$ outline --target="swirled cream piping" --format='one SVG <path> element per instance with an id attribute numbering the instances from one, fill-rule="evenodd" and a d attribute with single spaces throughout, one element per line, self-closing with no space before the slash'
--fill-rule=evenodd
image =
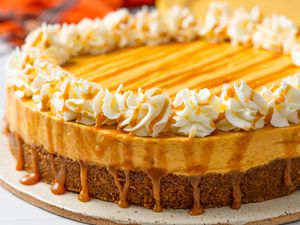
<path id="1" fill-rule="evenodd" d="M 22 99 L 25 98 L 30 98 L 32 95 L 32 91 L 29 83 L 30 83 L 26 77 L 11 77 L 7 82 L 7 84 L 8 88 L 12 90 L 17 97 Z"/>
<path id="2" fill-rule="evenodd" d="M 56 65 L 50 64 L 45 63 L 47 62 L 39 61 L 37 59 L 35 67 L 37 70 L 37 76 L 33 80 L 31 84 L 32 94 L 33 94 L 32 98 L 37 104 L 37 108 L 43 111 L 48 111 L 51 107 L 51 98 L 54 93 L 59 91 L 61 86 L 67 81 L 74 80 L 74 76 Z"/>
<path id="3" fill-rule="evenodd" d="M 255 6 L 257 7 L 253 7 L 251 11 L 246 11 L 244 7 L 241 7 L 235 10 L 233 14 L 228 23 L 227 32 L 227 33 L 233 45 L 243 44 L 247 44 L 251 42 L 251 38 L 255 30 L 258 23 L 259 23 L 260 17 L 261 16 L 259 7 Z"/>
<path id="4" fill-rule="evenodd" d="M 21 51 L 18 47 L 15 51 L 13 51 L 9 58 L 5 68 L 7 73 L 10 77 L 15 76 L 21 76 L 25 74 L 26 74 L 25 68 L 29 66 L 32 66 L 33 61 L 25 51 Z"/>
<path id="5" fill-rule="evenodd" d="M 165 15 L 161 15 L 156 11 L 150 11 L 145 8 L 134 16 L 125 8 L 112 13 L 101 19 L 84 19 L 77 24 L 65 24 L 43 25 L 29 34 L 21 48 L 14 51 L 8 61 L 6 69 L 9 75 L 7 83 L 8 88 L 19 98 L 32 98 L 36 103 L 38 109 L 46 111 L 50 110 L 66 121 L 72 121 L 89 125 L 115 125 L 124 131 L 140 136 L 157 136 L 165 131 L 172 131 L 182 135 L 193 137 L 203 137 L 211 134 L 217 129 L 224 131 L 258 129 L 270 124 L 275 127 L 283 127 L 292 124 L 299 124 L 299 101 L 300 79 L 299 74 L 284 79 L 280 85 L 269 88 L 263 88 L 261 92 L 255 92 L 245 83 L 224 86 L 220 97 L 210 94 L 209 90 L 191 90 L 185 89 L 179 92 L 173 102 L 163 90 L 156 88 L 144 91 L 140 89 L 136 92 L 130 91 L 122 92 L 122 85 L 115 93 L 107 89 L 102 89 L 100 85 L 77 78 L 59 66 L 73 57 L 88 54 L 103 54 L 126 46 L 149 45 L 157 45 L 172 41 L 191 41 L 200 37 L 216 41 L 225 41 L 229 39 L 232 44 L 252 44 L 257 47 L 290 54 L 294 65 L 300 65 L 300 45 L 296 35 L 299 31 L 293 22 L 283 16 L 274 15 L 264 18 L 260 16 L 258 8 L 253 8 L 250 12 L 240 8 L 232 12 L 226 2 L 214 2 L 210 6 L 208 11 L 201 23 L 195 19 L 191 12 L 187 8 L 173 7 Z"/>
<path id="6" fill-rule="evenodd" d="M 174 122 L 172 125 L 173 129 L 180 134 L 182 134 L 191 137 L 204 137 L 210 135 L 216 128 L 215 121 L 219 116 L 221 106 L 219 98 L 211 94 L 208 89 L 198 90 L 199 91 L 194 90 L 184 89 L 177 94 L 173 102 L 173 106 L 175 113 L 174 117 L 173 115 Z"/>
<path id="7" fill-rule="evenodd" d="M 158 12 L 154 10 L 155 11 L 149 12 L 147 7 L 144 7 L 136 14 L 135 19 L 135 23 L 133 24 L 133 28 L 136 41 L 137 44 L 142 44 L 144 41 L 146 45 L 150 45 L 150 46 L 162 44 L 167 43 L 169 42 L 171 37 L 170 37 L 167 26 L 162 19 Z"/>
<path id="8" fill-rule="evenodd" d="M 201 27 L 200 28 L 200 35 L 205 37 L 210 41 L 217 42 L 226 38 L 226 31 L 230 18 L 230 10 L 229 5 L 225 2 L 217 2 L 213 1 L 210 5 L 207 13 Z"/>
<path id="9" fill-rule="evenodd" d="M 63 117 L 65 121 L 74 121 L 88 125 L 94 125 L 96 120 L 94 114 L 93 106 L 93 102 L 96 96 L 101 89 L 102 88 L 98 84 L 86 81 L 81 79 L 79 80 L 67 80 L 61 87 L 61 91 L 54 93 L 53 98 L 53 108 L 55 112 Z"/>
<path id="10" fill-rule="evenodd" d="M 65 47 L 63 45 L 60 40 L 60 35 L 61 26 L 57 24 L 53 25 L 48 25 L 44 23 L 41 27 L 33 31 L 27 36 L 25 40 L 25 44 L 22 46 L 22 50 L 26 52 L 31 58 L 45 58 L 50 59 L 57 64 L 61 64 L 66 62 L 70 56 L 69 52 L 65 51 Z"/>
<path id="11" fill-rule="evenodd" d="M 300 87 L 300 73 L 295 74 L 294 76 L 290 76 L 283 79 L 283 82 L 285 82 L 290 85 L 296 89 L 298 89 L 299 91 Z"/>
<path id="12" fill-rule="evenodd" d="M 134 16 L 126 9 L 121 9 L 117 11 L 110 13 L 106 16 L 104 17 L 102 22 L 107 30 L 108 30 L 109 38 L 113 41 L 112 46 L 114 48 L 121 48 L 127 46 L 133 46 L 137 43 L 134 42 L 134 35 L 131 35 L 132 29 L 131 29 L 134 22 Z"/>
<path id="13" fill-rule="evenodd" d="M 270 117 L 270 124 L 275 127 L 286 127 L 292 124 L 298 124 L 300 121 L 300 87 L 300 75 L 298 74 L 294 76 L 287 78 L 283 80 L 280 86 L 274 86 L 269 89 L 265 87 L 262 89 L 261 93 L 267 101 L 272 113 Z"/>
<path id="14" fill-rule="evenodd" d="M 96 126 L 99 127 L 104 124 L 111 125 L 115 124 L 119 119 L 121 115 L 121 111 L 119 105 L 122 100 L 123 97 L 120 93 L 122 86 L 121 84 L 118 89 L 115 93 L 111 93 L 108 89 L 104 90 L 103 89 L 99 91 L 94 100 L 93 105 L 94 115 L 96 119 Z"/>
<path id="15" fill-rule="evenodd" d="M 167 12 L 165 17 L 164 20 L 168 28 L 168 32 L 174 41 L 183 42 L 191 41 L 198 37 L 198 31 L 199 27 L 198 22 L 188 8 L 182 8 L 178 6 L 174 6 Z"/>
<path id="16" fill-rule="evenodd" d="M 76 55 L 85 54 L 91 54 L 94 55 L 108 53 L 115 44 L 112 39 L 113 34 L 109 33 L 103 22 L 99 19 L 92 20 L 90 19 L 84 19 L 78 24 L 77 29 L 78 37 L 80 42 L 78 46 L 82 47 L 76 51 L 78 52 L 74 54 Z M 75 47 L 76 50 L 76 46 L 69 46 L 72 48 Z M 68 41 L 68 37 L 64 40 Z"/>
<path id="17" fill-rule="evenodd" d="M 224 85 L 222 89 L 221 98 L 222 107 L 224 110 L 224 118 L 220 120 L 217 124 L 217 128 L 223 131 L 226 131 L 236 129 L 248 130 L 262 128 L 265 124 L 265 118 L 268 113 L 268 108 L 266 103 L 262 96 L 258 93 L 254 92 L 246 83 L 242 81 L 240 85 L 234 82 L 234 86 Z"/>
<path id="18" fill-rule="evenodd" d="M 258 25 L 256 30 L 252 38 L 255 47 L 260 47 L 264 49 L 273 51 L 278 52 L 282 52 L 286 54 L 290 52 L 293 47 L 295 43 L 297 31 L 298 31 L 296 24 L 292 21 L 286 17 L 281 15 L 272 15 L 272 16 L 264 18 L 261 24 Z"/>
<path id="19" fill-rule="evenodd" d="M 161 90 L 162 89 L 154 88 L 148 90 L 145 92 L 140 89 L 137 94 L 132 93 L 128 92 L 124 96 L 125 99 L 122 100 L 122 114 L 123 118 L 120 119 L 119 127 L 126 131 L 134 134 L 138 136 L 148 136 L 157 137 L 160 133 L 166 129 L 171 115 L 171 101 L 168 95 Z"/>

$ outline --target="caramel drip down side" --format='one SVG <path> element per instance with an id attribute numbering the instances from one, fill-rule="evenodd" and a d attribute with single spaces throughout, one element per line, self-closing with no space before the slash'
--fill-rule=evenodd
<path id="1" fill-rule="evenodd" d="M 292 135 L 292 138 L 285 138 L 287 137 L 283 136 L 283 141 L 277 143 L 284 145 L 286 157 L 285 163 L 286 163 L 283 173 L 283 182 L 286 187 L 291 187 L 293 184 L 291 174 L 292 161 L 291 156 L 296 155 L 297 153 L 296 148 L 297 150 L 297 146 L 300 142 L 299 143 L 300 134 L 298 131 L 294 131 Z"/>
<path id="2" fill-rule="evenodd" d="M 291 158 L 287 158 L 289 159 L 286 159 L 286 165 L 284 169 L 284 184 L 287 188 L 288 187 L 292 186 L 291 169 L 292 162 Z"/>
<path id="3" fill-rule="evenodd" d="M 8 126 L 4 126 L 3 130 L 2 128 L 2 132 L 4 135 L 8 135 L 10 132 L 10 131 Z"/>
<path id="4" fill-rule="evenodd" d="M 82 202 L 89 202 L 90 200 L 88 189 L 88 175 L 87 166 L 84 162 L 80 161 L 80 174 L 81 186 L 81 190 L 78 199 Z"/>
<path id="5" fill-rule="evenodd" d="M 17 157 L 16 170 L 20 171 L 24 169 L 24 146 L 23 146 L 24 144 L 22 138 L 17 134 L 15 134 L 16 139 L 17 143 L 17 150 L 18 148 Z"/>
<path id="6" fill-rule="evenodd" d="M 46 122 L 47 134 L 47 142 L 48 148 L 47 150 L 51 153 L 55 152 L 53 150 L 52 135 L 52 128 L 53 130 L 52 125 L 51 118 L 49 118 L 51 117 L 47 118 Z"/>
<path id="7" fill-rule="evenodd" d="M 235 142 L 236 148 L 228 162 L 228 166 L 230 167 L 233 172 L 237 172 L 241 170 L 241 161 L 243 160 L 245 152 L 247 151 L 248 145 L 250 142 L 252 138 L 253 132 L 249 131 L 247 131 Z"/>
<path id="8" fill-rule="evenodd" d="M 124 168 L 125 171 L 127 171 L 131 170 L 135 168 L 134 166 L 133 159 L 133 145 L 132 147 L 130 137 L 129 135 L 125 135 L 124 142 L 123 141 L 120 147 L 120 149 L 122 152 L 123 157 L 122 168 Z"/>
<path id="9" fill-rule="evenodd" d="M 199 185 L 201 181 L 203 176 L 206 172 L 210 162 L 214 149 L 214 143 L 210 141 L 206 142 L 205 149 L 205 151 L 201 151 L 201 155 L 195 155 L 193 150 L 194 146 L 191 141 L 189 141 L 184 144 L 184 151 L 185 161 L 186 171 L 193 176 L 189 177 L 189 181 L 192 187 L 193 193 L 193 202 L 194 200 L 193 207 L 190 209 L 189 214 L 192 215 L 198 215 L 203 214 L 205 209 L 204 208 L 201 204 L 201 194 Z M 197 163 L 195 160 L 198 158 L 203 159 L 206 159 L 202 161 Z M 192 167 L 190 166 L 193 165 Z"/>
<path id="10" fill-rule="evenodd" d="M 148 175 L 151 180 L 153 189 L 153 197 L 155 201 L 155 205 L 154 205 L 153 209 L 155 212 L 159 212 L 162 211 L 161 202 L 161 180 L 167 173 L 167 171 L 163 169 L 155 168 L 149 168 L 151 169 L 147 169 L 147 171 Z"/>
<path id="11" fill-rule="evenodd" d="M 63 157 L 59 157 L 60 161 L 60 167 L 58 171 L 56 170 L 55 165 L 54 155 L 51 155 L 51 167 L 53 176 L 53 180 L 51 186 L 51 192 L 54 194 L 59 195 L 64 194 L 66 190 L 65 187 L 66 172 L 65 161 Z"/>
<path id="12" fill-rule="evenodd" d="M 239 209 L 241 205 L 242 194 L 241 192 L 240 185 L 241 179 L 241 175 L 237 173 L 233 173 L 231 179 L 232 197 L 232 201 L 231 208 L 234 209 Z"/>
<path id="13" fill-rule="evenodd" d="M 5 119 L 5 117 L 3 122 L 4 122 L 3 130 L 2 128 L 2 133 L 5 135 L 9 135 L 10 133 L 10 129 L 8 124 Z"/>
<path id="14" fill-rule="evenodd" d="M 24 185 L 33 185 L 39 182 L 40 180 L 40 174 L 38 164 L 38 156 L 37 149 L 34 147 L 32 147 L 31 150 L 31 154 L 32 168 L 32 172 L 27 174 L 20 179 L 20 183 Z"/>
<path id="15" fill-rule="evenodd" d="M 190 179 L 190 183 L 193 189 L 193 197 L 194 201 L 193 206 L 190 210 L 189 213 L 189 215 L 200 215 L 204 213 L 204 208 L 201 204 L 201 196 L 200 189 L 199 185 L 201 181 L 201 176 L 194 176 L 189 178 Z"/>
<path id="16" fill-rule="evenodd" d="M 112 176 L 114 180 L 114 182 L 117 188 L 119 193 L 119 197 L 118 206 L 122 208 L 127 208 L 129 205 L 127 198 L 128 192 L 130 185 L 130 174 L 129 170 L 124 170 L 125 180 L 123 184 L 120 181 L 118 174 L 119 170 L 113 167 L 108 167 L 108 171 Z"/>
<path id="17" fill-rule="evenodd" d="M 241 162 L 243 159 L 245 152 L 247 151 L 248 145 L 252 137 L 252 132 L 247 131 L 240 139 L 239 138 L 235 144 L 237 147 L 237 149 L 231 157 L 228 163 L 229 168 L 231 168 L 232 172 L 233 172 L 231 180 L 232 197 L 232 201 L 231 208 L 234 209 L 239 209 L 241 205 L 242 194 L 241 191 L 240 187 L 241 177 L 240 173 L 241 167 Z"/>
<path id="18" fill-rule="evenodd" d="M 98 114 L 96 117 L 96 125 L 95 123 L 96 128 L 100 128 L 103 122 L 105 121 L 106 117 L 102 114 Z"/>

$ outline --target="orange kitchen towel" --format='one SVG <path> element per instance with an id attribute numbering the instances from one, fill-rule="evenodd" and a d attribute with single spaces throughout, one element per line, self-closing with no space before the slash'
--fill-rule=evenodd
<path id="1" fill-rule="evenodd" d="M 62 22 L 77 22 L 85 17 L 93 18 L 98 17 L 102 17 L 108 13 L 121 7 L 135 7 L 143 5 L 150 5 L 154 4 L 154 0 L 0 0 L 0 38 L 5 40 L 14 45 L 20 45 L 27 33 L 43 22 L 51 23 Z"/>

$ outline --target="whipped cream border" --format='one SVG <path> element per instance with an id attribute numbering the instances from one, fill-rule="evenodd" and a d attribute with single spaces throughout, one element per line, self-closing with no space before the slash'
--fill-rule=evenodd
<path id="1" fill-rule="evenodd" d="M 157 10 L 149 11 L 146 7 L 133 16 L 126 8 L 110 13 L 102 19 L 84 19 L 77 24 L 61 24 L 48 25 L 44 24 L 28 35 L 23 46 L 12 53 L 7 64 L 8 86 L 18 98 L 30 98 L 35 101 L 38 109 L 42 111 L 53 111 L 57 116 L 69 121 L 100 127 L 104 125 L 115 126 L 119 129 L 137 136 L 147 136 L 158 137 L 162 132 L 170 131 L 189 137 L 203 137 L 214 134 L 215 131 L 252 130 L 263 128 L 269 124 L 274 127 L 284 127 L 300 123 L 300 73 L 283 79 L 280 85 L 269 88 L 263 87 L 260 92 L 252 90 L 245 82 L 223 85 L 222 91 L 219 96 L 210 93 L 208 89 L 196 90 L 182 89 L 173 100 L 162 89 L 154 88 L 147 90 L 140 89 L 136 92 L 122 90 L 122 84 L 115 93 L 103 88 L 98 84 L 77 78 L 60 66 L 73 57 L 88 54 L 105 54 L 112 51 L 129 46 L 150 45 L 161 45 L 172 41 L 179 42 L 189 42 L 199 38 L 214 42 L 223 42 L 228 40 L 234 45 L 251 45 L 255 47 L 291 55 L 291 60 L 296 66 L 300 66 L 300 41 L 298 36 L 299 30 L 294 22 L 281 15 L 274 15 L 263 18 L 258 7 L 254 7 L 250 12 L 242 7 L 232 11 L 227 3 L 221 2 L 212 2 L 203 20 L 197 20 L 188 9 L 175 6 L 164 15 L 160 15 Z"/>

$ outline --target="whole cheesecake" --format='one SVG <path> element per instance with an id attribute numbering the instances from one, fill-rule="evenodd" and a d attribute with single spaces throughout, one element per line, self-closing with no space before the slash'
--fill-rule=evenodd
<path id="1" fill-rule="evenodd" d="M 50 183 L 53 194 L 63 194 L 66 190 L 78 192 L 80 201 L 89 201 L 91 197 L 118 203 L 121 208 L 133 204 L 160 211 L 165 208 L 190 209 L 189 214 L 196 215 L 203 213 L 204 208 L 228 206 L 238 210 L 242 203 L 258 202 L 290 194 L 300 186 L 300 74 L 300 45 L 297 26 L 286 17 L 277 15 L 263 17 L 257 7 L 248 11 L 242 7 L 232 11 L 226 3 L 212 3 L 200 22 L 186 8 L 174 7 L 164 15 L 144 9 L 134 15 L 123 9 L 96 20 L 86 19 L 77 24 L 43 25 L 28 36 L 24 45 L 13 53 L 8 63 L 7 104 L 5 110 L 6 132 L 9 138 L 11 151 L 17 160 L 16 170 L 28 170 L 28 174 L 20 179 L 21 184 L 32 185 L 41 180 Z"/>

